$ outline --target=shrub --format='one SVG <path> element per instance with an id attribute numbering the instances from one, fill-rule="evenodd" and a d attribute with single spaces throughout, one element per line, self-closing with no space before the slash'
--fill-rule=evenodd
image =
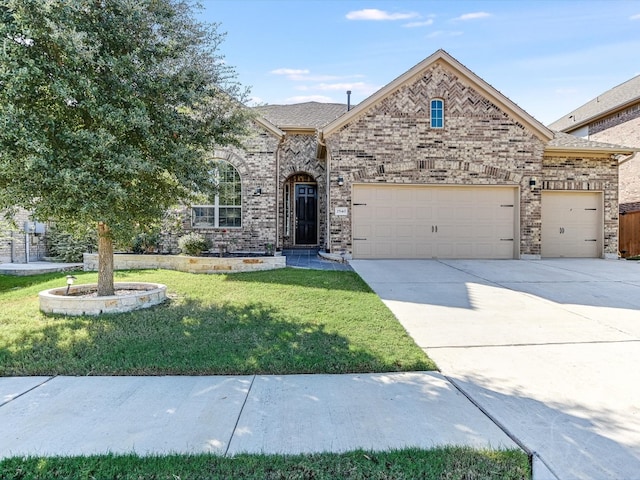
<path id="1" fill-rule="evenodd" d="M 179 238 L 178 244 L 180 249 L 184 254 L 196 256 L 200 255 L 204 251 L 209 250 L 211 245 L 210 241 L 200 234 L 193 232 L 183 236 Z"/>
<path id="2" fill-rule="evenodd" d="M 97 250 L 97 240 L 95 230 L 79 228 L 69 231 L 55 225 L 51 225 L 48 229 L 46 236 L 48 255 L 58 261 L 67 262 L 83 262 L 83 253 Z"/>
<path id="3" fill-rule="evenodd" d="M 160 232 L 151 232 L 147 233 L 143 232 L 136 235 L 132 240 L 130 247 L 129 247 L 132 252 L 138 254 L 148 253 L 152 253 L 160 249 Z"/>

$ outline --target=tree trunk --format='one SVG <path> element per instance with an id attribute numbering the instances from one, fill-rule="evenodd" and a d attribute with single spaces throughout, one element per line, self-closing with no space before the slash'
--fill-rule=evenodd
<path id="1" fill-rule="evenodd" d="M 98 279 L 97 296 L 110 296 L 115 294 L 114 287 L 114 265 L 113 242 L 109 228 L 104 222 L 98 222 Z"/>

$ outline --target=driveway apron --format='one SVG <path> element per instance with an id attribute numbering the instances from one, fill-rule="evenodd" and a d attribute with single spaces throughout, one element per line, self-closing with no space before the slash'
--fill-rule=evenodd
<path id="1" fill-rule="evenodd" d="M 414 339 L 438 365 L 443 374 L 534 455 L 534 460 L 543 464 L 546 473 L 559 479 L 640 479 L 640 263 L 628 261 L 589 259 L 497 261 L 463 260 L 354 260 L 350 264 L 383 300 Z"/>

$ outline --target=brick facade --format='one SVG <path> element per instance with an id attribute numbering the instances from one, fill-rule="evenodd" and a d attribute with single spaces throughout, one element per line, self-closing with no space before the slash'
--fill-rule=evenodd
<path id="1" fill-rule="evenodd" d="M 229 147 L 212 152 L 212 158 L 225 160 L 235 167 L 240 176 L 242 187 L 242 228 L 191 228 L 191 211 L 187 208 L 183 208 L 184 220 L 183 226 L 185 231 L 196 231 L 211 240 L 214 245 L 226 244 L 229 250 L 248 251 L 265 251 L 265 244 L 276 244 L 276 220 L 278 188 L 276 177 L 276 157 L 280 139 L 258 126 L 253 126 L 250 134 L 245 140 L 242 148 Z M 172 238 L 171 250 L 177 250 L 177 238 Z"/>
<path id="2" fill-rule="evenodd" d="M 332 184 L 330 208 L 351 206 L 351 184 L 379 182 L 436 185 L 508 185 L 520 187 L 520 253 L 525 254 L 540 255 L 540 196 L 537 190 L 531 188 L 529 180 L 541 178 L 544 143 L 515 119 L 511 118 L 443 64 L 437 63 L 409 84 L 404 85 L 362 115 L 326 139 L 330 155 Z M 335 253 L 351 253 L 351 218 L 332 216 L 330 230 L 330 250 Z M 445 122 L 443 130 L 430 128 L 429 103 L 432 98 L 444 98 Z M 335 188 L 337 176 L 343 176 L 345 183 L 343 187 Z"/>

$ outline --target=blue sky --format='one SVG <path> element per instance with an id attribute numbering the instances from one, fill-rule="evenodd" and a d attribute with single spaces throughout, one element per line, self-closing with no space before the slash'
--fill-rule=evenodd
<path id="1" fill-rule="evenodd" d="M 221 23 L 219 29 L 226 37 L 220 48 L 226 62 L 236 68 L 240 82 L 251 88 L 252 97 L 258 103 L 279 104 L 313 101 L 346 103 L 346 90 L 352 90 L 352 103 L 358 103 L 439 49 L 443 49 L 544 124 L 548 124 L 607 90 L 640 74 L 640 0 L 505 0 L 483 1 L 452 0 L 432 1 L 293 0 L 200 0 L 204 8 L 198 14 L 202 20 Z"/>

